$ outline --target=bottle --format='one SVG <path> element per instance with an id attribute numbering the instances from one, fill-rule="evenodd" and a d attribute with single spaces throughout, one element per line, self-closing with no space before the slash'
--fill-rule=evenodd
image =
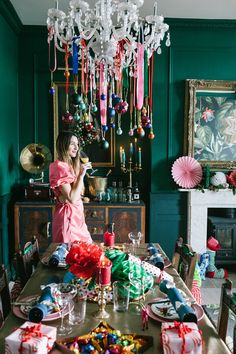
<path id="1" fill-rule="evenodd" d="M 140 201 L 140 192 L 138 186 L 137 182 L 133 190 L 133 200 L 136 201 Z"/>
<path id="2" fill-rule="evenodd" d="M 107 225 L 107 229 L 105 233 L 104 234 L 104 246 L 110 247 L 114 246 L 115 242 L 114 224 L 114 223 Z"/>
<path id="3" fill-rule="evenodd" d="M 119 181 L 118 184 L 118 202 L 122 203 L 123 201 L 123 185 L 122 181 Z"/>
<path id="4" fill-rule="evenodd" d="M 115 203 L 117 203 L 118 199 L 118 195 L 117 190 L 116 181 L 113 181 L 112 184 L 112 192 L 111 201 Z"/>

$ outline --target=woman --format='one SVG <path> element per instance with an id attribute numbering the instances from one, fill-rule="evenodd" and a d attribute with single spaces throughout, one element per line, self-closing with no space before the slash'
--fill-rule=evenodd
<path id="1" fill-rule="evenodd" d="M 84 210 L 81 196 L 84 186 L 83 180 L 87 170 L 92 168 L 90 162 L 84 164 L 80 164 L 79 142 L 77 137 L 71 132 L 67 131 L 64 131 L 59 133 L 56 144 L 58 159 L 49 165 L 49 175 L 50 185 L 56 198 L 56 205 L 52 223 L 52 234 L 53 242 L 68 242 L 79 241 L 92 242 L 91 237 L 86 225 L 84 215 Z"/>

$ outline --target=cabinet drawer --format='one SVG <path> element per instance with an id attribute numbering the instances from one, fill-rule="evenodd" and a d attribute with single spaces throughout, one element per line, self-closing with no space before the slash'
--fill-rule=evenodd
<path id="1" fill-rule="evenodd" d="M 86 221 L 92 220 L 97 221 L 104 221 L 105 223 L 105 208 L 89 208 L 85 207 L 84 212 L 85 213 L 85 217 Z"/>

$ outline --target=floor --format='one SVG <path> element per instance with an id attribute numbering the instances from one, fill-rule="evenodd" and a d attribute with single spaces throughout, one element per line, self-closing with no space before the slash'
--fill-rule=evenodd
<path id="1" fill-rule="evenodd" d="M 202 304 L 219 304 L 220 302 L 221 286 L 224 281 L 224 279 L 207 278 L 206 276 L 206 280 L 203 280 L 202 283 L 201 291 L 202 297 Z M 235 291 L 236 293 L 236 266 L 233 266 L 229 267 L 224 267 L 229 271 L 228 278 L 231 280 L 233 284 L 233 291 Z"/>

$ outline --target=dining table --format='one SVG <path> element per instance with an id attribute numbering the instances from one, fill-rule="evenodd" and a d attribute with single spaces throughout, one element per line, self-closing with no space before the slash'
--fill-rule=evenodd
<path id="1" fill-rule="evenodd" d="M 146 354 L 163 353 L 163 350 L 160 339 L 161 335 L 161 321 L 150 317 L 148 323 L 148 329 L 143 330 L 141 317 L 140 314 L 132 313 L 129 309 L 125 312 L 117 312 L 113 310 L 113 304 L 109 301 L 106 305 L 106 310 L 110 315 L 106 322 L 115 329 L 119 329 L 123 333 L 130 333 L 145 336 L 151 336 L 154 344 L 145 351 Z M 18 302 L 25 298 L 34 294 L 40 294 L 42 285 L 47 284 L 54 279 L 58 279 L 63 283 L 63 278 L 68 269 L 60 268 L 51 268 L 40 261 L 32 275 L 21 292 L 17 300 Z M 226 345 L 220 338 L 216 329 L 202 309 L 198 324 L 198 329 L 202 332 L 203 344 L 203 354 L 229 354 L 230 352 Z M 73 332 L 68 337 L 73 337 L 87 334 L 99 324 L 100 320 L 93 315 L 98 309 L 98 303 L 94 301 L 87 301 L 86 316 L 84 322 L 78 325 L 73 326 Z M 3 326 L 0 331 L 0 353 L 4 353 L 4 346 L 5 338 L 12 332 L 23 324 L 25 320 L 17 316 L 11 311 L 5 320 Z M 166 273 L 172 276 L 176 287 L 182 291 L 191 303 L 196 302 L 192 294 L 185 284 L 176 270 L 172 266 L 171 262 L 168 262 L 164 270 Z M 153 288 L 145 294 L 144 302 L 149 303 L 154 299 L 163 297 L 163 296 L 156 281 Z M 57 244 L 51 243 L 42 258 L 43 259 L 47 258 L 56 248 Z M 147 255 L 147 244 L 141 243 L 138 250 L 138 256 Z M 60 319 L 50 321 L 42 323 L 50 326 L 60 326 Z M 164 252 L 159 244 L 154 244 L 160 252 L 167 259 Z M 50 354 L 58 354 L 62 352 L 57 348 L 53 348 Z M 61 341 L 61 337 L 56 339 Z"/>

